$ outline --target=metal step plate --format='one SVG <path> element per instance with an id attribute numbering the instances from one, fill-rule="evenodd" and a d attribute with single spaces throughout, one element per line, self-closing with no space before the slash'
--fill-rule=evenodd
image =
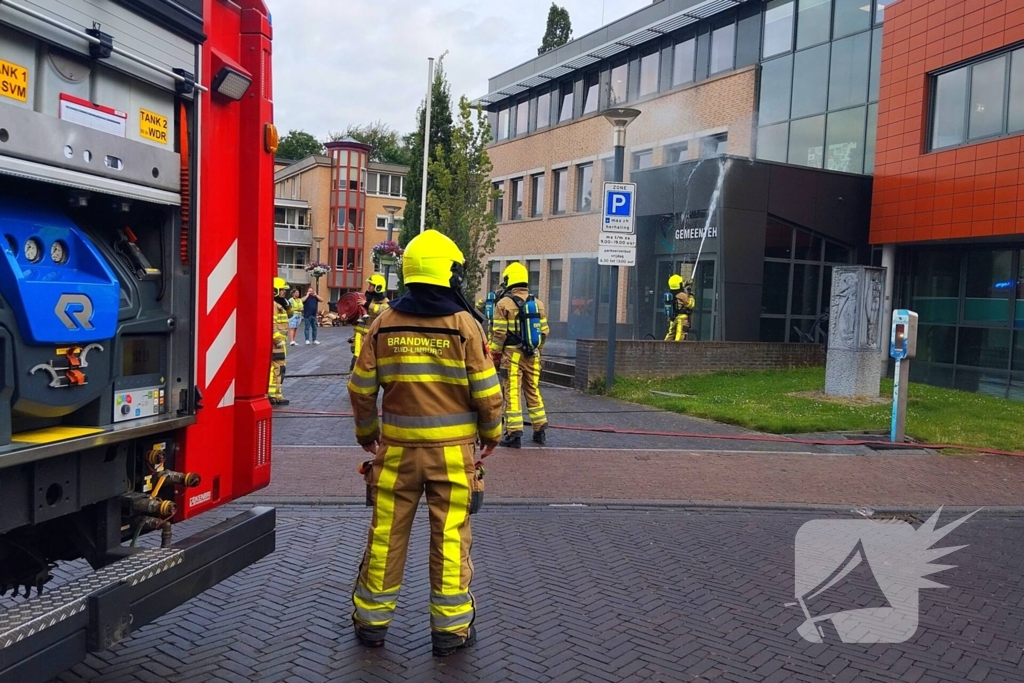
<path id="1" fill-rule="evenodd" d="M 78 614 L 87 609 L 89 595 L 104 587 L 123 582 L 134 586 L 180 564 L 185 554 L 183 550 L 169 549 L 147 549 L 134 555 L 9 609 L 0 613 L 0 651 L 22 640 Z"/>

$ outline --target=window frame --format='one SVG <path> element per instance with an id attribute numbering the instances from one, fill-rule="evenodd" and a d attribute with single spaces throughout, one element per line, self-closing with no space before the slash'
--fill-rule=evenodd
<path id="1" fill-rule="evenodd" d="M 696 82 L 697 46 L 697 35 L 692 32 L 687 32 L 673 43 L 672 52 L 672 62 L 671 87 L 674 88 L 692 84 Z M 688 80 L 682 81 L 678 79 L 677 72 L 678 62 L 677 55 L 680 46 L 687 43 L 691 43 L 690 56 L 690 60 L 691 68 Z"/>
<path id="2" fill-rule="evenodd" d="M 632 153 L 630 159 L 630 168 L 631 172 L 634 171 L 644 170 L 644 168 L 654 168 L 654 152 L 653 148 L 648 148 L 646 149 L 638 150 Z M 647 155 L 650 159 L 650 163 L 647 167 L 641 168 L 639 164 L 641 159 Z"/>
<path id="3" fill-rule="evenodd" d="M 547 198 L 542 195 L 546 192 L 546 173 L 541 172 L 530 176 L 530 218 L 542 218 L 544 215 L 544 204 Z M 537 186 L 538 180 L 543 184 L 540 200 L 539 202 L 537 196 Z"/>
<path id="4" fill-rule="evenodd" d="M 655 96 L 661 92 L 661 61 L 662 51 L 659 46 L 655 45 L 639 53 L 637 61 L 638 78 L 637 83 L 637 98 L 640 99 Z M 654 85 L 653 90 L 643 91 L 644 81 L 644 61 L 650 58 L 654 59 L 653 75 Z"/>
<path id="5" fill-rule="evenodd" d="M 552 89 L 546 89 L 542 92 L 539 92 L 535 98 L 536 102 L 535 106 L 536 110 L 532 119 L 532 130 L 541 130 L 551 126 L 551 99 Z M 542 110 L 545 114 L 546 121 L 543 126 L 540 123 Z M 547 96 L 547 107 L 541 107 L 541 99 Z"/>
<path id="6" fill-rule="evenodd" d="M 511 200 L 510 204 L 509 219 L 512 221 L 518 221 L 523 219 L 525 215 L 524 209 L 526 184 L 525 183 L 525 177 L 522 176 L 510 179 L 510 196 Z M 517 183 L 519 186 L 517 191 Z"/>
<path id="7" fill-rule="evenodd" d="M 1022 69 L 1024 66 L 1024 48 L 1016 43 L 1014 46 L 1001 48 L 927 74 L 928 80 L 928 116 L 926 136 L 926 153 L 940 152 L 1008 137 L 1024 134 L 1024 127 L 1020 130 L 1010 131 L 1011 86 L 1013 81 L 1013 72 L 1014 54 L 1021 52 Z M 1003 96 L 1002 123 L 1000 132 L 972 139 L 970 135 L 970 118 L 974 89 L 974 68 L 1002 58 L 1006 59 L 1003 78 Z M 943 146 L 934 146 L 936 126 L 938 79 L 943 76 L 963 69 L 967 71 L 966 95 L 963 116 L 963 138 L 960 142 Z"/>
<path id="8" fill-rule="evenodd" d="M 575 211 L 578 213 L 589 213 L 594 211 L 594 162 L 589 162 L 576 165 L 576 184 Z M 590 169 L 590 206 L 584 210 L 583 206 L 583 200 L 585 195 L 583 179 L 588 168 Z"/>
<path id="9" fill-rule="evenodd" d="M 600 70 L 594 69 L 584 73 L 581 77 L 583 101 L 581 104 L 581 116 L 586 116 L 600 111 Z"/>
<path id="10" fill-rule="evenodd" d="M 608 99 L 608 107 L 614 107 L 623 105 L 629 102 L 629 71 L 630 61 L 627 57 L 623 57 L 612 61 L 609 66 Z M 625 77 L 623 81 L 623 93 L 621 99 L 613 99 L 613 93 L 616 93 L 614 76 L 617 69 L 625 69 Z"/>
<path id="11" fill-rule="evenodd" d="M 564 215 L 568 213 L 568 206 L 569 166 L 552 169 L 552 174 L 551 211 L 551 215 Z M 560 211 L 558 205 L 560 191 L 564 189 L 565 202 L 563 207 Z"/>
<path id="12" fill-rule="evenodd" d="M 505 189 L 505 181 L 492 182 L 492 190 L 496 190 L 500 193 L 492 200 L 492 213 L 498 223 L 505 222 L 505 209 L 504 205 Z"/>
<path id="13" fill-rule="evenodd" d="M 519 137 L 525 135 L 530 132 L 529 109 L 530 111 L 530 99 L 526 98 L 515 103 L 516 113 L 515 128 L 512 135 L 509 137 Z M 526 110 L 525 116 L 521 116 L 520 109 L 525 106 Z M 520 130 L 519 125 L 524 117 L 525 119 L 523 130 Z"/>
<path id="14" fill-rule="evenodd" d="M 559 101 L 558 115 L 556 125 L 574 120 L 575 101 L 574 94 L 574 81 L 570 79 L 562 82 L 558 85 Z M 567 97 L 569 100 L 569 111 L 567 117 L 563 117 Z"/>
<path id="15" fill-rule="evenodd" d="M 737 46 L 737 24 L 736 17 L 731 17 L 727 20 L 716 24 L 712 23 L 710 27 L 709 37 L 708 58 L 708 76 L 711 77 L 729 72 L 735 70 Z M 714 70 L 715 39 L 715 33 L 727 28 L 730 29 L 732 39 L 731 52 L 729 66 L 718 70 Z"/>
<path id="16" fill-rule="evenodd" d="M 684 141 L 664 146 L 663 154 L 664 165 L 682 163 L 689 160 L 689 141 Z M 686 154 L 685 158 L 682 158 L 676 161 L 670 161 L 670 156 L 677 151 L 684 151 Z"/>
<path id="17" fill-rule="evenodd" d="M 761 13 L 762 17 L 761 38 L 761 61 L 763 61 L 784 55 L 794 53 L 796 41 L 797 19 L 798 9 L 797 0 L 767 0 L 764 4 L 764 8 Z M 773 2 L 778 3 L 777 7 L 781 7 L 787 4 L 791 7 L 789 31 L 790 31 L 788 48 L 769 54 L 765 53 L 768 23 L 768 13 L 772 8 L 768 8 Z"/>

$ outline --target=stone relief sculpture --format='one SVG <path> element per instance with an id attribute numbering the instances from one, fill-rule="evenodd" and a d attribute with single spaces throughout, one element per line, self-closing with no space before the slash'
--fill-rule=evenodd
<path id="1" fill-rule="evenodd" d="M 879 329 L 883 312 L 882 313 L 883 284 L 879 273 L 869 273 L 866 284 L 867 292 L 864 309 L 864 321 L 865 339 L 861 340 L 864 347 L 872 349 L 878 349 L 880 344 Z"/>
<path id="2" fill-rule="evenodd" d="M 856 348 L 857 334 L 857 316 L 858 302 L 857 291 L 858 278 L 856 272 L 836 269 L 837 279 L 831 304 L 832 312 L 830 319 L 830 335 L 836 347 L 850 349 Z"/>

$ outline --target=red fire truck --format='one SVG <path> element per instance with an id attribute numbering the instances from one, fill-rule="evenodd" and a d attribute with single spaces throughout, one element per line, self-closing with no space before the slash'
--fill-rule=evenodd
<path id="1" fill-rule="evenodd" d="M 274 550 L 275 510 L 255 507 L 183 540 L 174 537 L 174 526 L 268 485 L 271 465 L 271 410 L 266 398 L 272 334 L 271 282 L 277 261 L 273 233 L 273 158 L 278 136 L 273 124 L 270 15 L 264 0 L 1 0 L 0 16 L 0 593 L 9 594 L 0 603 L 0 682 L 45 681 L 92 653 L 110 648 L 137 629 Z M 64 582 L 52 580 L 58 563 L 86 560 L 92 569 Z"/>

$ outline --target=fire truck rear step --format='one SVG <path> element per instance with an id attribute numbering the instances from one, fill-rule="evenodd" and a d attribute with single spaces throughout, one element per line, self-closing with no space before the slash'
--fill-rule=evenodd
<path id="1" fill-rule="evenodd" d="M 28 683 L 45 681 L 83 660 L 88 652 L 102 652 L 128 637 L 130 633 L 274 551 L 276 514 L 273 508 L 257 507 L 186 539 L 167 549 L 146 549 L 0 613 L 0 683 Z"/>

